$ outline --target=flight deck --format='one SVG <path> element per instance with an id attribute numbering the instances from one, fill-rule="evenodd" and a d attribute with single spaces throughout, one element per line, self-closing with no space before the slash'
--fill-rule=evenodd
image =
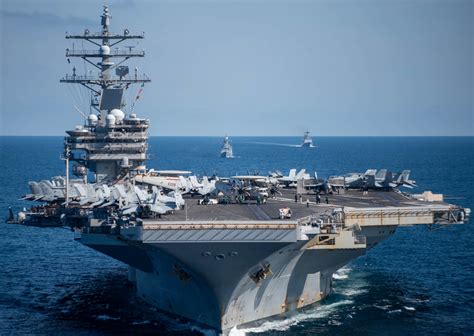
<path id="1" fill-rule="evenodd" d="M 266 203 L 257 204 L 253 199 L 240 204 L 200 204 L 201 197 L 185 195 L 185 211 L 175 211 L 152 222 L 170 221 L 175 222 L 180 221 L 259 221 L 280 220 L 280 208 L 290 208 L 292 213 L 291 219 L 296 220 L 305 217 L 331 211 L 336 208 L 382 208 L 393 207 L 397 208 L 412 207 L 423 207 L 437 205 L 449 205 L 443 202 L 423 202 L 395 191 L 371 191 L 367 192 L 356 190 L 345 190 L 345 194 L 320 195 L 320 204 L 316 200 L 316 194 L 296 195 L 296 189 L 282 189 L 281 194 L 276 197 L 266 199 Z M 328 197 L 328 203 L 325 202 Z"/>

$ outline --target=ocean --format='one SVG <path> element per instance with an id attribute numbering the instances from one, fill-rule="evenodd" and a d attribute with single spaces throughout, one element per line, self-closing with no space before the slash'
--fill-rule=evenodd
<path id="1" fill-rule="evenodd" d="M 474 335 L 474 234 L 470 224 L 431 231 L 422 226 L 400 228 L 394 235 L 334 274 L 334 291 L 328 298 L 312 309 L 277 322 L 270 322 L 246 332 L 266 335 Z M 160 315 L 149 306 L 137 300 L 127 281 L 127 266 L 75 242 L 73 232 L 62 228 L 36 228 L 0 223 L 0 335 L 27 334 L 109 335 L 114 334 L 197 335 L 208 332 L 175 319 Z M 151 137 L 149 168 L 190 170 L 199 175 L 267 174 L 269 170 L 279 170 L 286 173 L 291 168 L 306 168 L 312 175 L 315 170 L 320 178 L 351 172 L 363 172 L 369 168 L 385 168 L 391 171 L 410 169 L 418 187 L 415 192 L 427 190 L 444 194 L 447 201 L 474 209 L 474 137 L 314 137 L 316 148 L 300 148 L 293 146 L 301 141 L 301 137 L 231 137 L 236 158 L 229 160 L 218 158 L 222 137 Z M 31 204 L 17 200 L 28 191 L 28 181 L 46 179 L 63 173 L 65 163 L 58 158 L 62 152 L 63 137 L 0 137 L 0 213 L 6 216 L 8 207 L 12 206 L 16 212 Z"/>

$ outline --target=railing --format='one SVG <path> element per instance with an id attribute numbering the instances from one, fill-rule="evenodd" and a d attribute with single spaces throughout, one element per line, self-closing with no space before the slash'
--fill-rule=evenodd
<path id="1" fill-rule="evenodd" d="M 129 134 L 122 135 L 120 136 L 116 134 L 113 136 L 109 136 L 106 138 L 98 138 L 94 135 L 78 136 L 71 136 L 65 141 L 69 144 L 102 144 L 115 143 L 134 144 L 144 142 L 148 139 L 148 135 L 144 132 L 139 133 L 135 135 Z"/>
<path id="2" fill-rule="evenodd" d="M 124 141 L 132 140 L 134 141 L 138 140 L 139 141 L 144 141 L 148 139 L 148 135 L 147 132 L 137 132 L 131 133 L 113 132 L 109 132 L 107 139 L 107 141 L 113 140 Z M 120 124 L 116 126 L 120 127 Z"/>
<path id="3" fill-rule="evenodd" d="M 144 161 L 149 159 L 149 156 L 145 153 L 131 153 L 125 152 L 123 153 L 119 152 L 117 153 L 104 154 L 100 153 L 88 153 L 86 157 L 85 156 L 84 161 L 94 161 L 111 160 L 109 161 L 121 160 L 125 154 L 131 161 Z"/>
<path id="4" fill-rule="evenodd" d="M 83 146 L 77 145 L 70 149 L 75 150 L 82 150 L 86 151 L 90 154 L 113 154 L 111 155 L 118 154 L 139 154 L 146 153 L 147 149 L 147 147 L 142 146 L 122 148 L 123 147 L 108 147 L 106 148 L 102 147 L 98 148 L 94 148 Z"/>
<path id="5" fill-rule="evenodd" d="M 146 229 L 155 230 L 180 230 L 184 229 L 188 230 L 219 229 L 229 230 L 244 229 L 261 230 L 261 229 L 284 230 L 292 230 L 296 228 L 297 224 L 293 221 L 240 221 L 236 220 L 220 221 L 189 221 L 185 222 L 177 221 L 157 221 L 149 220 L 143 222 L 142 226 Z"/>
<path id="6" fill-rule="evenodd" d="M 84 57 L 82 56 L 89 57 L 145 57 L 145 50 L 135 51 L 131 50 L 127 50 L 111 49 L 109 53 L 104 53 L 99 50 L 66 50 L 66 57 Z"/>
<path id="7" fill-rule="evenodd" d="M 80 35 L 72 35 L 66 34 L 65 38 L 68 39 L 103 39 L 105 38 L 110 40 L 111 39 L 143 39 L 144 37 L 144 33 L 138 34 L 116 34 L 112 33 L 104 34 L 100 32 L 93 32 L 95 33 L 91 33 Z"/>
<path id="8" fill-rule="evenodd" d="M 345 210 L 345 219 L 344 221 L 346 225 L 351 225 L 356 223 L 361 226 L 402 225 L 433 224 L 458 224 L 468 221 L 470 210 L 450 205 L 427 205 L 425 206 L 419 206 L 391 208 L 364 208 Z"/>
<path id="9" fill-rule="evenodd" d="M 117 77 L 106 79 L 100 76 L 92 75 L 72 75 L 66 74 L 59 82 L 99 82 L 104 81 L 114 83 L 114 82 L 118 83 L 141 82 L 150 82 L 151 80 L 147 75 L 143 74 L 141 75 L 125 76 L 121 78 L 117 78 Z"/>

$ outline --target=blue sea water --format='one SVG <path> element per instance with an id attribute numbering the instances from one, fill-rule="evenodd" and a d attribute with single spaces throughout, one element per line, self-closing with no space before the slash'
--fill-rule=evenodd
<path id="1" fill-rule="evenodd" d="M 431 231 L 423 226 L 401 228 L 390 238 L 347 266 L 335 275 L 334 292 L 317 307 L 279 322 L 273 322 L 253 331 L 266 335 L 472 335 L 474 331 L 474 233 L 470 224 Z M 52 334 L 85 335 L 134 334 L 200 334 L 178 321 L 158 315 L 153 309 L 137 300 L 127 282 L 126 266 L 74 241 L 72 232 L 59 228 L 38 228 L 0 224 L 0 334 Z M 215 137 L 152 137 L 150 141 L 150 160 L 147 166 L 157 169 L 187 169 L 201 175 L 218 174 L 222 176 L 238 173 L 264 173 L 276 169 L 286 172 L 291 168 L 306 168 L 309 172 L 317 171 L 320 177 L 375 168 L 386 168 L 392 171 L 410 169 L 418 185 L 417 192 L 428 190 L 446 195 L 448 201 L 474 209 L 474 137 L 320 137 L 314 139 L 318 148 L 298 148 L 290 145 L 299 143 L 302 139 L 289 137 L 232 137 L 236 159 L 226 160 L 217 157 L 222 139 Z M 63 173 L 63 162 L 58 159 L 62 149 L 62 137 L 0 137 L 0 214 L 7 214 L 8 205 L 18 210 L 28 204 L 17 199 L 28 191 L 27 181 L 45 179 Z"/>

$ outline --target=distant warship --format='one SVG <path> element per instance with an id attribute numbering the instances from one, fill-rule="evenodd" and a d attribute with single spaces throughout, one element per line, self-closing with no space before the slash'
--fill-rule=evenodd
<path id="1" fill-rule="evenodd" d="M 55 225 L 68 226 L 80 234 L 79 242 L 129 265 L 129 278 L 135 285 L 138 296 L 162 311 L 182 317 L 225 334 L 233 329 L 260 323 L 266 319 L 281 317 L 312 305 L 325 298 L 331 291 L 332 273 L 393 234 L 399 226 L 423 224 L 435 227 L 468 221 L 470 210 L 443 202 L 441 195 L 426 193 L 416 196 L 400 192 L 398 188 L 415 186 L 408 172 L 392 173 L 385 170 L 331 177 L 327 180 L 313 178 L 302 169 L 297 173 L 295 168 L 286 176 L 277 171 L 266 176 L 250 175 L 226 177 L 199 178 L 186 171 L 156 171 L 145 166 L 147 160 L 149 120 L 137 116 L 132 106 L 125 105 L 124 92 L 135 84 L 141 85 L 136 98 L 150 79 L 136 70 L 131 73 L 123 63 L 132 58 L 146 56 L 142 50 L 116 48 L 121 42 L 144 38 L 144 34 L 132 34 L 126 29 L 120 34 L 109 32 L 110 16 L 108 7 L 104 6 L 100 32 L 85 31 L 78 35 L 66 35 L 67 39 L 89 41 L 93 50 L 66 49 L 66 57 L 84 59 L 97 68 L 97 73 L 77 74 L 75 69 L 60 82 L 82 85 L 92 91 L 91 110 L 85 124 L 68 131 L 64 143 L 65 176 L 29 183 L 31 192 L 24 199 L 41 203 L 15 217 L 10 213 L 9 222 L 42 226 Z M 77 178 L 70 178 L 71 171 Z"/>
<path id="2" fill-rule="evenodd" d="M 220 156 L 224 158 L 234 158 L 233 153 L 233 149 L 228 136 L 225 136 L 224 139 L 222 147 L 220 152 Z"/>
<path id="3" fill-rule="evenodd" d="M 304 133 L 303 140 L 301 146 L 302 147 L 314 147 L 312 139 L 310 135 L 310 131 L 309 133 L 308 131 Z"/>

